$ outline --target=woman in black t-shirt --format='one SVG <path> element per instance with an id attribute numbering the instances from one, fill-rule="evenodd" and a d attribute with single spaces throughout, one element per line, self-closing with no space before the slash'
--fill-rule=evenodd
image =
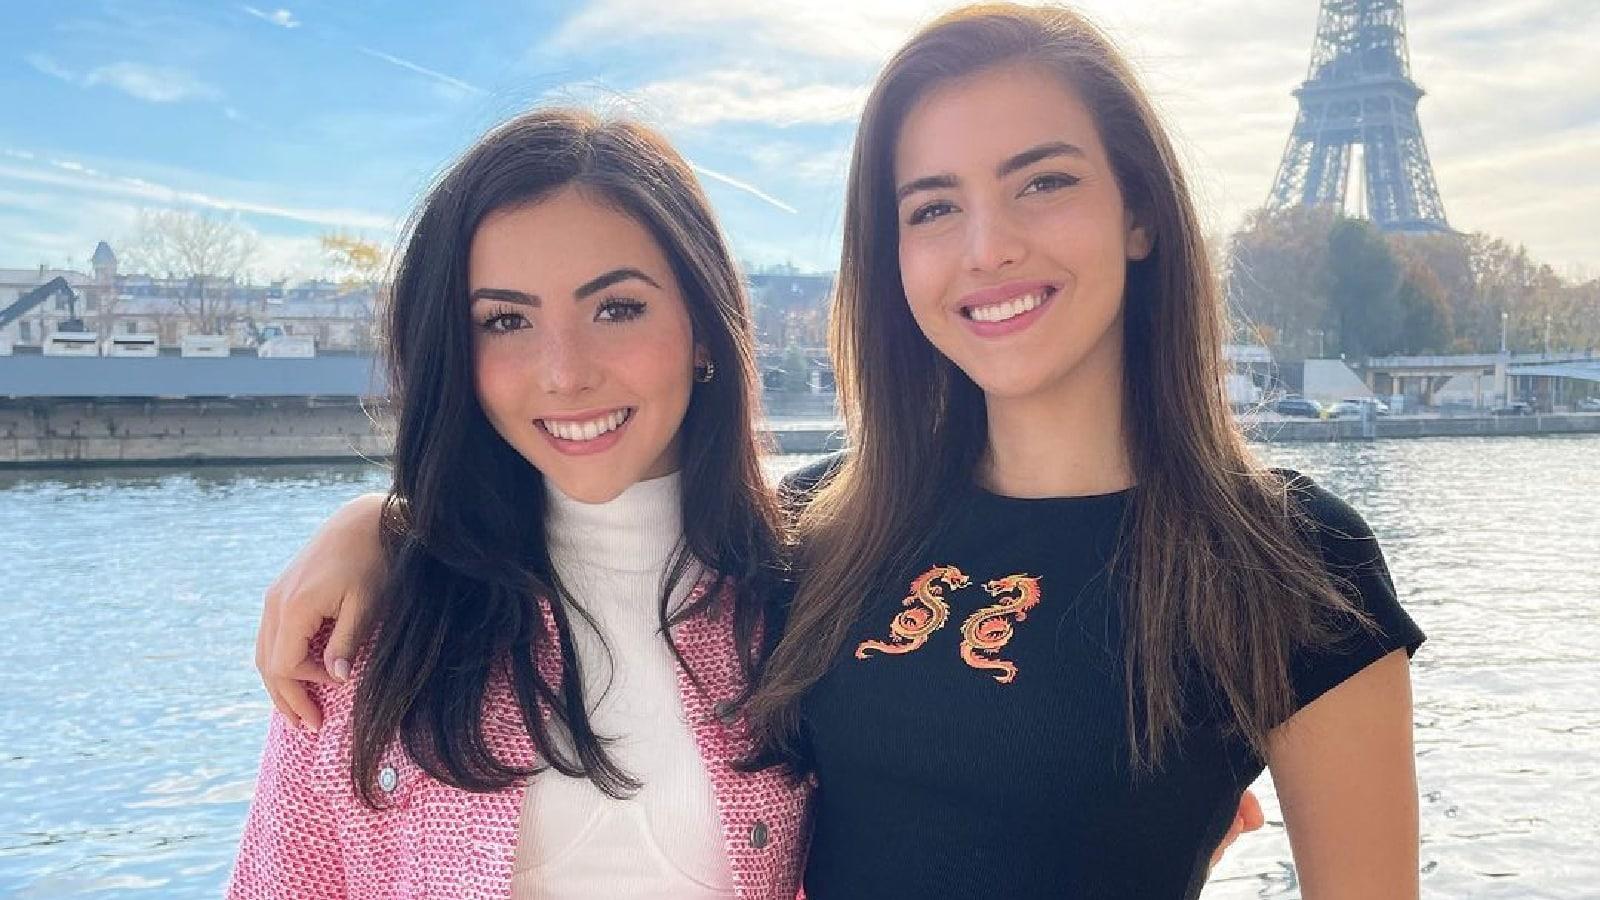
<path id="1" fill-rule="evenodd" d="M 1224 402 L 1222 311 L 1192 202 L 1171 143 L 1126 62 L 1093 26 L 1066 10 L 994 5 L 956 10 L 923 29 L 891 59 L 868 98 L 853 152 L 832 328 L 835 363 L 852 451 L 792 481 L 800 533 L 796 597 L 750 713 L 757 730 L 814 769 L 820 783 L 806 886 L 809 897 L 1194 897 L 1201 891 L 1209 848 L 1226 828 L 1242 789 L 1267 765 L 1273 772 L 1305 897 L 1415 897 L 1419 832 L 1407 659 L 1423 636 L 1399 606 L 1373 535 L 1350 508 L 1296 473 L 1266 470 L 1248 452 Z"/>

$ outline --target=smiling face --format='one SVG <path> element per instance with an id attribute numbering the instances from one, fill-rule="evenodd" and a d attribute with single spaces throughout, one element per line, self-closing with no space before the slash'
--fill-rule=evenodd
<path id="1" fill-rule="evenodd" d="M 472 238 L 468 275 L 476 392 L 483 410 L 496 431 L 562 493 L 589 504 L 610 500 L 638 481 L 671 473 L 678 468 L 679 433 L 693 390 L 695 347 L 689 311 L 665 254 L 646 229 L 630 217 L 569 187 L 537 202 L 495 212 L 484 219 Z"/>
<path id="2" fill-rule="evenodd" d="M 1093 118 L 1080 97 L 1057 76 L 1037 66 L 1022 64 L 991 68 L 932 87 L 909 109 L 900 129 L 894 155 L 901 277 L 912 314 L 930 342 L 961 369 L 994 401 L 1040 397 L 1075 384 L 1121 383 L 1122 305 L 1127 261 L 1146 257 L 1151 241 L 1126 208 Z"/>

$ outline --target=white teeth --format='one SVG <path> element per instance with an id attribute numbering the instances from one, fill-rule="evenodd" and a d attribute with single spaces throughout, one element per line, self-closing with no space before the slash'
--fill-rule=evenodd
<path id="1" fill-rule="evenodd" d="M 618 428 L 629 418 L 630 412 L 626 410 L 618 410 L 597 419 L 583 422 L 539 420 L 541 426 L 547 431 L 558 438 L 570 441 L 591 441 Z"/>
<path id="2" fill-rule="evenodd" d="M 971 319 L 982 322 L 1003 322 L 1040 307 L 1045 295 L 1041 292 L 1027 295 L 1007 301 L 971 308 L 968 314 Z"/>

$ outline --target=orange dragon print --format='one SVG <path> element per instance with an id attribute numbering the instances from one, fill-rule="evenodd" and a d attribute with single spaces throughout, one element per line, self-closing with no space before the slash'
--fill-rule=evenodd
<path id="1" fill-rule="evenodd" d="M 943 626 L 948 618 L 949 609 L 944 597 L 946 589 L 953 592 L 968 587 L 970 578 L 954 566 L 936 566 L 911 581 L 909 594 L 903 599 L 903 605 L 908 608 L 897 614 L 890 625 L 891 637 L 886 641 L 866 640 L 857 647 L 854 654 L 857 659 L 867 659 L 870 650 L 891 654 L 903 654 L 911 652 L 922 646 L 931 634 Z"/>
<path id="2" fill-rule="evenodd" d="M 1014 634 L 1013 620 L 1019 622 L 1026 620 L 1028 611 L 1037 605 L 1041 597 L 1040 578 L 1016 573 L 984 583 L 985 591 L 1001 601 L 978 610 L 966 619 L 961 628 L 963 640 L 960 650 L 961 658 L 972 668 L 998 671 L 994 678 L 998 683 L 1009 684 L 1016 678 L 1017 666 L 1012 662 L 995 657 Z"/>

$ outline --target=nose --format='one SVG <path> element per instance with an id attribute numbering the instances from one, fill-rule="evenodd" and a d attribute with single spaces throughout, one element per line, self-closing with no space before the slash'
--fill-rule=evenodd
<path id="1" fill-rule="evenodd" d="M 578 328 L 552 328 L 547 331 L 537 350 L 538 357 L 536 363 L 539 389 L 550 395 L 578 395 L 595 388 L 600 381 L 600 369 L 593 348 Z"/>
<path id="2" fill-rule="evenodd" d="M 1026 251 L 1026 243 L 1018 223 L 1002 210 L 971 210 L 967 219 L 966 264 L 972 273 L 995 272 L 1019 263 Z"/>

